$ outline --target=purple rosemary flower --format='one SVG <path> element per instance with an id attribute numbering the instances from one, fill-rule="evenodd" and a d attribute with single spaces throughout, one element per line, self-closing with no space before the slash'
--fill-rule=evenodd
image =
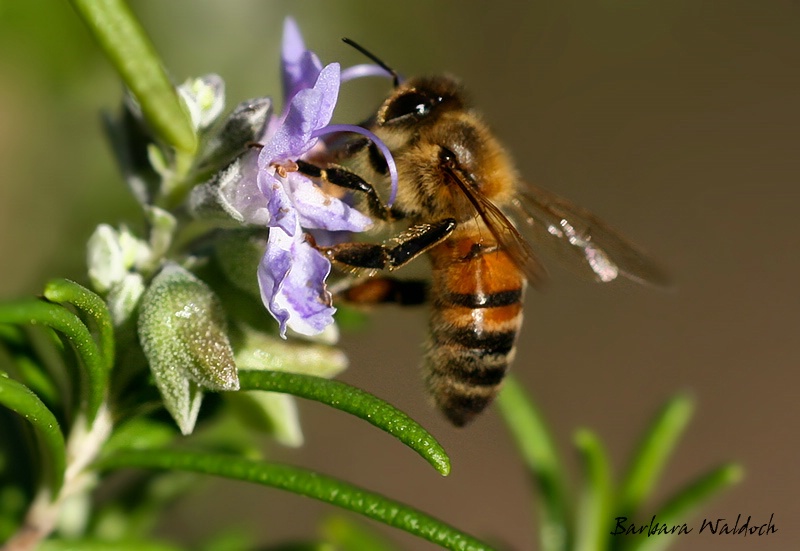
<path id="1" fill-rule="evenodd" d="M 305 47 L 304 41 L 297 25 L 293 18 L 289 17 L 284 22 L 282 45 L 282 73 L 284 100 L 288 103 L 299 90 L 313 87 L 322 68 L 322 64 L 316 54 Z"/>
<path id="2" fill-rule="evenodd" d="M 316 335 L 333 322 L 334 309 L 325 281 L 331 270 L 330 261 L 312 246 L 304 230 L 331 232 L 361 232 L 373 225 L 370 219 L 343 201 L 326 193 L 308 177 L 298 172 L 295 161 L 308 156 L 316 148 L 324 148 L 318 137 L 332 132 L 357 132 L 373 140 L 386 157 L 392 177 L 392 201 L 396 193 L 396 170 L 388 148 L 370 132 L 358 126 L 330 125 L 342 80 L 339 64 L 333 63 L 323 67 L 317 56 L 306 48 L 295 22 L 288 18 L 284 27 L 282 58 L 285 105 L 282 113 L 272 118 L 262 139 L 263 146 L 258 153 L 251 151 L 240 160 L 240 177 L 235 189 L 226 193 L 229 205 L 245 223 L 264 225 L 270 228 L 266 251 L 259 265 L 257 274 L 262 299 L 268 310 L 280 324 L 280 335 L 284 338 L 287 328 L 304 335 Z M 351 78 L 380 73 L 367 67 L 357 66 L 350 70 Z"/>
<path id="3" fill-rule="evenodd" d="M 302 229 L 360 232 L 371 226 L 370 219 L 340 200 L 327 194 L 309 178 L 297 171 L 293 161 L 309 153 L 319 141 L 314 132 L 324 129 L 330 121 L 338 95 L 340 80 L 339 64 L 333 63 L 320 70 L 312 87 L 299 89 L 294 94 L 278 123 L 272 126 L 270 135 L 259 153 L 257 163 L 257 185 L 266 202 L 270 231 L 266 252 L 258 268 L 258 278 L 263 302 L 279 323 L 282 337 L 288 327 L 299 333 L 307 335 L 317 334 L 332 322 L 333 306 L 324 282 L 332 268 L 327 258 L 309 244 Z"/>

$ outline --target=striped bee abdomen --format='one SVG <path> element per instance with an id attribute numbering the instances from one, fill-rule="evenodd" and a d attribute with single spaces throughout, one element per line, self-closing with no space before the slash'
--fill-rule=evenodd
<path id="1" fill-rule="evenodd" d="M 470 236 L 457 239 L 450 239 L 430 252 L 433 265 L 431 329 L 424 366 L 426 385 L 441 411 L 457 426 L 463 426 L 489 405 L 499 390 L 503 379 L 514 356 L 516 339 L 522 323 L 522 304 L 525 282 L 521 272 L 506 253 L 496 247 L 486 248 Z"/>

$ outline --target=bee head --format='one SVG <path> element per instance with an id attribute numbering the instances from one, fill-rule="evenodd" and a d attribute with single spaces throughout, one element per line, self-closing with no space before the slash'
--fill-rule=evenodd
<path id="1" fill-rule="evenodd" d="M 370 59 L 392 76 L 395 90 L 382 105 L 375 116 L 368 122 L 369 126 L 406 129 L 425 122 L 435 120 L 436 115 L 446 110 L 460 110 L 465 108 L 461 87 L 457 80 L 449 76 L 419 77 L 403 81 L 397 72 L 373 53 L 349 38 L 343 38 L 344 42 L 357 50 Z"/>

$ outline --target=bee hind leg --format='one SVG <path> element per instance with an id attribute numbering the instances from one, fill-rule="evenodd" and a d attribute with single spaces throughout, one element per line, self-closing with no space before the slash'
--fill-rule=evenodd
<path id="1" fill-rule="evenodd" d="M 405 280 L 389 277 L 373 277 L 353 284 L 343 289 L 336 294 L 336 299 L 340 299 L 352 304 L 367 306 L 382 304 L 395 304 L 403 306 L 414 306 L 422 304 L 427 301 L 429 284 L 423 280 Z"/>

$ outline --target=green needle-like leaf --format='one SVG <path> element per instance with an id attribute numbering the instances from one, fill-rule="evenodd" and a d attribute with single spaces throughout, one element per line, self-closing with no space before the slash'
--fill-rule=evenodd
<path id="1" fill-rule="evenodd" d="M 656 514 L 657 521 L 661 524 L 669 526 L 681 525 L 686 522 L 687 518 L 710 498 L 726 488 L 738 483 L 743 477 L 743 468 L 736 464 L 728 464 L 714 469 L 710 472 L 703 475 L 682 489 L 666 502 Z M 675 540 L 675 536 L 658 535 L 653 537 L 641 537 L 626 539 L 627 544 L 624 549 L 631 551 L 658 551 L 665 548 Z"/>
<path id="2" fill-rule="evenodd" d="M 274 487 L 316 499 L 363 515 L 367 517 L 405 531 L 451 550 L 468 551 L 489 551 L 489 546 L 422 512 L 374 493 L 333 478 L 311 471 L 290 466 L 223 455 L 167 450 L 148 450 L 143 452 L 131 451 L 117 454 L 99 462 L 98 467 L 104 469 L 131 467 L 188 471 L 207 474 Z"/>
<path id="3" fill-rule="evenodd" d="M 542 514 L 540 536 L 542 551 L 563 551 L 570 548 L 569 511 L 566 475 L 562 468 L 563 463 L 559 457 L 544 420 L 519 383 L 512 377 L 507 377 L 497 402 L 501 413 L 527 465 L 539 484 L 542 504 Z"/>
<path id="4" fill-rule="evenodd" d="M 96 329 L 99 339 L 99 349 L 105 361 L 106 370 L 110 371 L 113 365 L 115 343 L 113 326 L 110 314 L 106 305 L 102 298 L 88 289 L 72 281 L 65 279 L 58 279 L 50 282 L 45 286 L 44 295 L 50 301 L 62 304 L 67 303 L 73 305 L 88 316 Z"/>
<path id="5" fill-rule="evenodd" d="M 594 433 L 584 429 L 577 432 L 575 442 L 581 457 L 583 466 L 585 485 L 579 506 L 577 521 L 576 551 L 602 551 L 607 550 L 609 513 L 611 509 L 612 497 L 612 482 L 611 467 L 607 454 L 600 441 Z"/>
<path id="6" fill-rule="evenodd" d="M 42 367 L 29 356 L 23 354 L 19 354 L 14 356 L 13 360 L 14 364 L 12 373 L 18 373 L 15 377 L 28 387 L 32 391 L 46 402 L 51 404 L 58 403 L 60 396 L 57 388 L 55 384 L 47 375 Z"/>
<path id="7" fill-rule="evenodd" d="M 382 400 L 364 391 L 341 382 L 312 376 L 293 373 L 269 371 L 249 371 L 243 370 L 238 372 L 241 390 L 261 390 L 286 393 L 323 403 L 361 418 L 395 437 L 418 453 L 443 475 L 448 475 L 450 471 L 450 459 L 436 439 L 428 432 L 404 413 Z"/>
<path id="8" fill-rule="evenodd" d="M 122 0 L 70 0 L 74 8 L 85 22 L 116 69 L 141 106 L 142 112 L 154 131 L 168 144 L 185 153 L 193 153 L 198 145 L 188 114 L 184 109 L 155 49 L 146 34 L 126 3 Z"/>
<path id="9" fill-rule="evenodd" d="M 109 374 L 105 368 L 104 361 L 88 329 L 77 316 L 62 306 L 37 300 L 25 300 L 16 302 L 0 303 L 0 323 L 42 325 L 50 327 L 66 336 L 78 354 L 85 371 L 87 421 L 91 424 L 104 398 Z"/>
<path id="10" fill-rule="evenodd" d="M 25 341 L 25 336 L 20 329 L 11 325 L 0 324 L 0 340 L 4 341 L 15 346 L 22 346 Z"/>
<path id="11" fill-rule="evenodd" d="M 46 470 L 46 483 L 51 491 L 51 496 L 55 497 L 60 490 L 63 483 L 66 466 L 66 454 L 64 438 L 57 420 L 53 414 L 37 396 L 25 386 L 0 372 L 0 404 L 21 415 L 33 425 L 42 449 L 43 462 Z"/>
<path id="12" fill-rule="evenodd" d="M 644 500 L 653 489 L 678 439 L 683 432 L 691 417 L 693 409 L 693 400 L 685 395 L 679 395 L 669 401 L 657 415 L 646 432 L 634 456 L 624 481 L 621 487 L 619 500 L 616 506 L 615 516 L 633 517 Z"/>

